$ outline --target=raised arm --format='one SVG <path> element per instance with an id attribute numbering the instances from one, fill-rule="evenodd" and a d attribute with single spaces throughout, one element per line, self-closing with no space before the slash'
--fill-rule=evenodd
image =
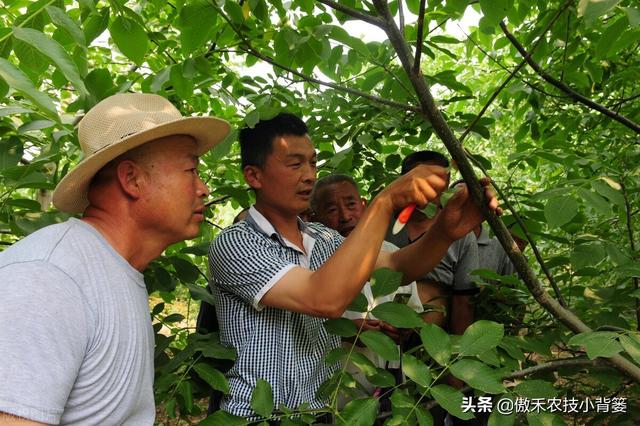
<path id="1" fill-rule="evenodd" d="M 408 283 L 417 279 L 433 269 L 441 260 L 451 243 L 471 232 L 473 228 L 484 219 L 479 208 L 470 198 L 468 189 L 465 184 L 459 184 L 455 195 L 449 200 L 444 209 L 438 216 L 432 227 L 417 241 L 393 253 L 381 252 L 378 263 L 375 267 L 386 267 L 403 273 L 403 282 Z M 489 186 L 490 181 L 482 178 L 481 183 L 484 187 L 490 208 L 499 211 L 498 202 Z"/>
<path id="2" fill-rule="evenodd" d="M 321 267 L 314 271 L 300 267 L 296 267 L 287 272 L 261 299 L 260 304 L 322 317 L 340 317 L 347 307 L 360 291 L 375 267 L 385 262 L 378 262 L 379 251 L 393 213 L 411 202 L 423 207 L 429 201 L 434 199 L 445 188 L 446 168 L 429 165 L 421 165 L 392 183 L 373 200 L 361 218 L 358 224 L 341 246 Z M 387 259 L 389 255 L 383 254 L 383 258 Z"/>

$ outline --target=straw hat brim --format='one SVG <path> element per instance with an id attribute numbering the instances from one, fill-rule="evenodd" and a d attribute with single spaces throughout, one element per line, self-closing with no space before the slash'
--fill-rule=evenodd
<path id="1" fill-rule="evenodd" d="M 193 137 L 198 145 L 197 155 L 201 155 L 207 152 L 221 142 L 230 133 L 230 125 L 226 121 L 211 117 L 186 117 L 164 123 L 150 129 L 128 136 L 85 158 L 60 181 L 53 194 L 53 203 L 59 210 L 70 213 L 82 213 L 88 205 L 87 193 L 90 182 L 98 171 L 108 163 L 122 154 L 132 149 L 157 139 L 173 135 L 187 135 Z"/>

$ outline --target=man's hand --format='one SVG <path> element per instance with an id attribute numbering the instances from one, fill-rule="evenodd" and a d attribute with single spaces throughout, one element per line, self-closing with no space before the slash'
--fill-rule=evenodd
<path id="1" fill-rule="evenodd" d="M 390 202 L 393 212 L 397 212 L 410 204 L 415 204 L 421 208 L 438 197 L 443 190 L 447 188 L 448 170 L 444 167 L 433 165 L 418 165 L 405 175 L 399 177 L 384 189 L 376 198 L 376 200 L 386 200 Z"/>
<path id="2" fill-rule="evenodd" d="M 397 344 L 401 344 L 402 342 L 412 331 L 411 329 L 399 329 L 389 324 L 379 320 L 363 319 L 354 319 L 353 321 L 356 326 L 359 330 L 365 331 L 372 330 L 379 331 L 383 333 L 392 339 Z"/>
<path id="3" fill-rule="evenodd" d="M 458 184 L 456 192 L 437 217 L 435 225 L 449 238 L 454 241 L 464 236 L 470 232 L 485 219 L 479 207 L 475 204 L 471 198 L 466 184 Z M 496 211 L 497 214 L 501 214 L 501 210 L 498 206 L 498 202 L 494 192 L 490 187 L 490 179 L 484 178 L 479 181 L 485 191 L 485 195 L 490 209 Z"/>

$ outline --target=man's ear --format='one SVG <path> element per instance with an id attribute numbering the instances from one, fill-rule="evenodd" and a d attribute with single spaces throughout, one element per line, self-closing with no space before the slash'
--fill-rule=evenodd
<path id="1" fill-rule="evenodd" d="M 142 193 L 141 186 L 141 180 L 143 173 L 141 166 L 130 160 L 123 160 L 116 166 L 116 176 L 121 188 L 125 194 L 133 199 L 139 199 Z"/>
<path id="2" fill-rule="evenodd" d="M 366 208 L 367 204 L 367 202 L 365 198 L 363 197 L 361 197 L 360 200 L 363 208 Z"/>
<path id="3" fill-rule="evenodd" d="M 247 183 L 251 188 L 256 189 L 261 189 L 262 185 L 262 172 L 261 168 L 257 166 L 248 165 L 244 167 L 243 172 L 244 178 Z"/>

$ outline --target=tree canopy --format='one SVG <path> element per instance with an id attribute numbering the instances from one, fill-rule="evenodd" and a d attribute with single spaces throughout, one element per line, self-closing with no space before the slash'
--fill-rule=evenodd
<path id="1" fill-rule="evenodd" d="M 465 381 L 474 392 L 504 398 L 628 398 L 625 412 L 562 413 L 491 415 L 491 424 L 563 424 L 567 422 L 629 424 L 640 415 L 640 301 L 637 227 L 640 181 L 640 6 L 633 0 L 440 0 L 374 1 L 288 0 L 150 0 L 135 2 L 120 0 L 15 0 L 0 7 L 0 244 L 5 246 L 43 226 L 67 218 L 50 205 L 51 190 L 82 156 L 74 129 L 85 111 L 110 94 L 128 91 L 159 93 L 169 99 L 186 115 L 213 115 L 227 119 L 238 129 L 287 110 L 305 118 L 317 149 L 321 175 L 336 171 L 352 174 L 372 197 L 398 174 L 401 158 L 417 149 L 448 151 L 478 200 L 481 192 L 474 176 L 490 175 L 508 212 L 503 219 L 488 216 L 493 231 L 509 252 L 521 278 L 503 278 L 479 271 L 480 280 L 500 279 L 504 285 L 486 285 L 481 295 L 487 301 L 521 301 L 475 324 L 461 337 L 449 336 L 440 328 L 413 322 L 397 304 L 375 314 L 390 323 L 417 328 L 424 348 L 402 358 L 407 382 L 392 391 L 392 412 L 381 412 L 376 398 L 359 395 L 352 376 L 342 370 L 322 388 L 332 403 L 325 408 L 347 424 L 371 424 L 378 415 L 390 424 L 433 423 L 427 408 L 437 404 L 461 419 L 469 415 L 461 410 L 462 393 L 436 380 L 448 372 Z M 156 399 L 169 416 L 186 419 L 203 411 L 195 400 L 214 390 L 229 392 L 222 371 L 235 354 L 220 344 L 216 333 L 194 334 L 191 319 L 175 312 L 177 301 L 208 300 L 206 248 L 219 229 L 230 224 L 229 211 L 250 204 L 253 196 L 242 180 L 236 132 L 204 158 L 203 177 L 212 192 L 207 223 L 198 239 L 172 246 L 144 273 L 148 289 L 158 302 L 151 308 L 156 334 Z M 269 384 L 259 382 L 252 400 L 255 411 L 266 418 L 274 411 L 304 413 L 292 422 L 312 422 L 304 407 L 273 407 Z M 373 383 L 389 385 L 389 378 L 368 360 L 337 350 L 327 362 L 351 357 Z M 512 240 L 504 224 L 515 223 L 515 231 L 531 242 L 526 257 L 510 249 Z M 389 360 L 394 355 L 383 336 L 362 336 L 365 344 Z M 340 319 L 326 322 L 331 331 L 343 336 L 362 335 Z M 445 30 L 475 12 L 479 22 L 453 35 Z M 240 421 L 218 411 L 200 424 Z M 355 397 L 341 410 L 335 402 L 339 393 Z M 382 272 L 380 282 L 392 280 Z"/>

